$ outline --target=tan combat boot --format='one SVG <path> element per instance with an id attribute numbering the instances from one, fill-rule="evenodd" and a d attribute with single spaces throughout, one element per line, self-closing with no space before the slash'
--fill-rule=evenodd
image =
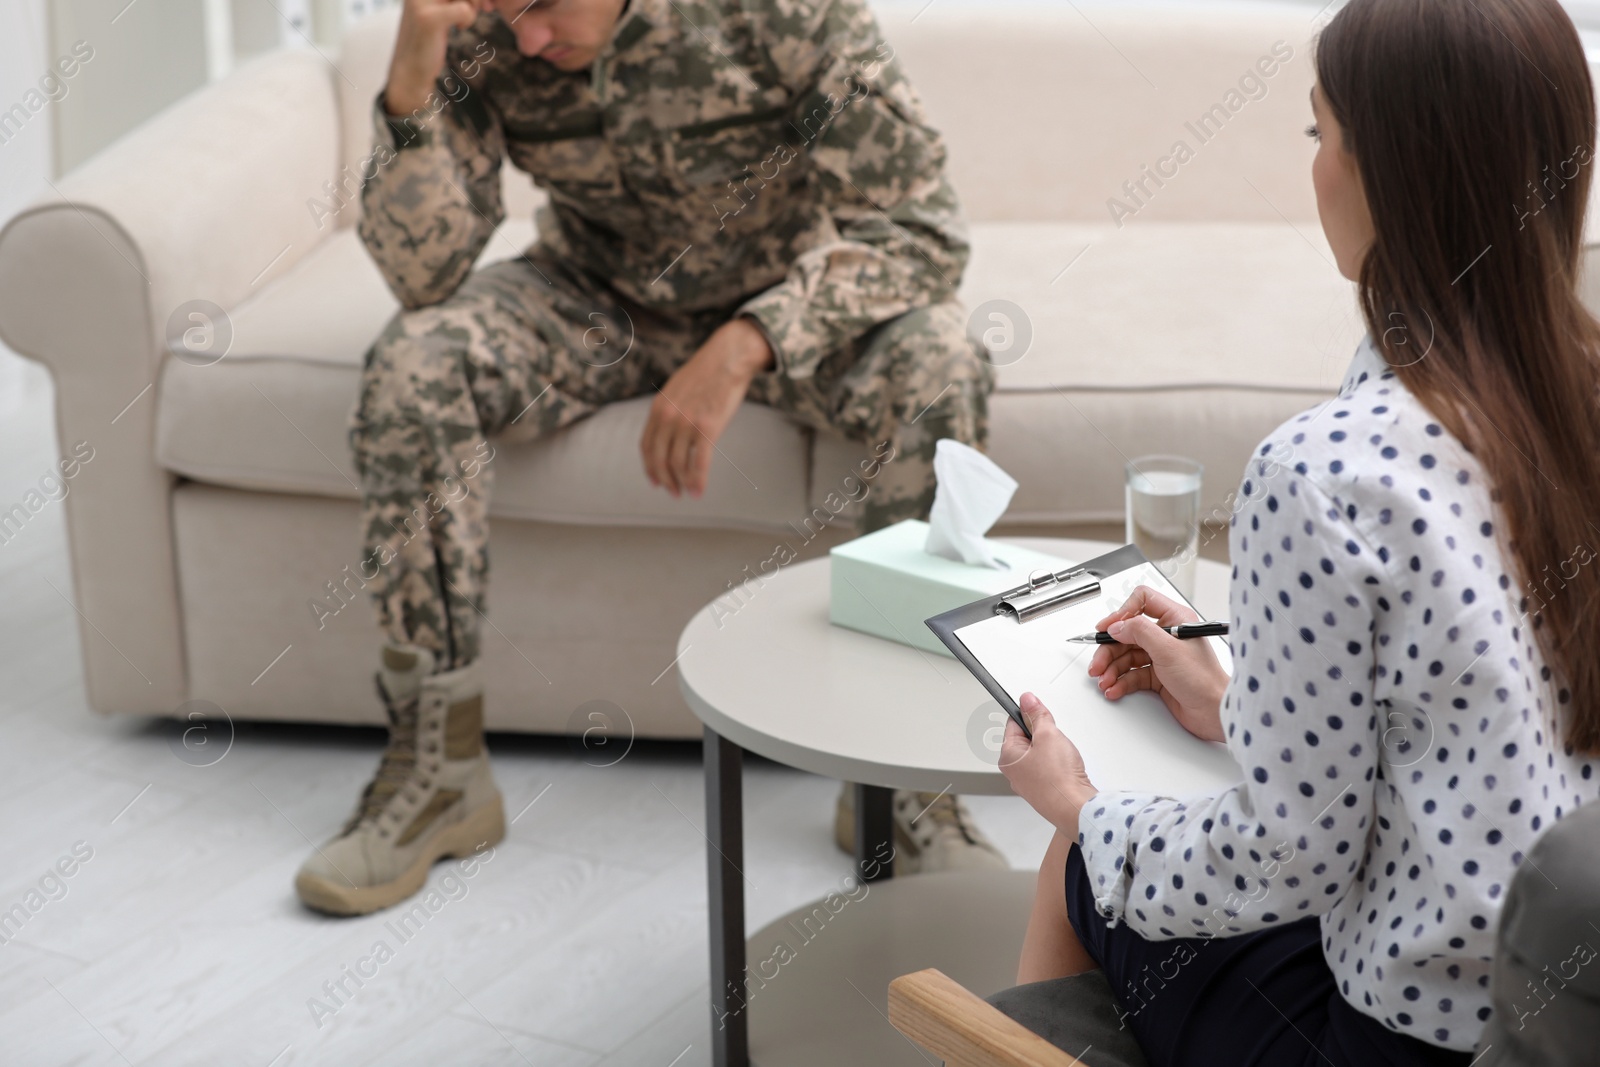
<path id="1" fill-rule="evenodd" d="M 1006 870 L 1010 865 L 999 850 L 979 828 L 961 798 L 952 794 L 896 790 L 893 796 L 894 846 L 894 870 L 897 875 L 963 870 Z M 843 783 L 836 806 L 835 841 L 843 851 L 853 854 L 855 845 L 855 791 L 851 783 Z"/>
<path id="2" fill-rule="evenodd" d="M 482 688 L 478 664 L 432 675 L 433 653 L 416 646 L 388 644 L 376 680 L 390 720 L 390 738 L 374 778 L 366 786 L 353 814 L 339 833 L 310 856 L 298 871 L 294 886 L 301 899 L 312 908 L 340 915 L 362 914 L 386 908 L 414 894 L 425 882 L 431 865 L 440 858 L 465 856 L 504 839 L 503 799 L 493 781 L 482 737 Z"/>

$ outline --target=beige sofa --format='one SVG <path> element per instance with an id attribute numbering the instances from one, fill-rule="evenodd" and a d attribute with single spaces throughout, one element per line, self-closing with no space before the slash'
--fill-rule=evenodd
<path id="1" fill-rule="evenodd" d="M 236 718 L 379 722 L 369 679 L 379 640 L 357 581 L 357 488 L 344 433 L 364 349 L 396 307 L 355 236 L 354 178 L 370 145 L 369 107 L 386 69 L 392 18 L 360 24 L 330 61 L 311 49 L 271 54 L 175 106 L 57 183 L 60 193 L 20 214 L 0 235 L 0 338 L 53 371 L 62 452 L 81 441 L 94 450 L 65 499 L 89 700 L 103 712 L 169 713 L 188 700 L 212 701 Z M 1121 518 L 1124 458 L 1153 451 L 1192 454 L 1205 462 L 1207 505 L 1222 517 L 1251 447 L 1278 422 L 1334 390 L 1362 331 L 1349 285 L 1338 276 L 1319 229 L 1309 179 L 1310 7 L 1267 5 L 957 9 L 937 4 L 888 9 L 882 27 L 948 140 L 951 168 L 970 220 L 975 253 L 962 290 L 969 307 L 1004 298 L 1024 310 L 1029 346 L 1012 333 L 992 407 L 992 456 L 1022 483 L 1004 523 L 1036 530 Z M 675 500 L 647 486 L 635 452 L 648 401 L 622 403 L 548 440 L 504 449 L 498 465 L 486 654 L 491 728 L 562 732 L 585 702 L 604 700 L 624 708 L 641 737 L 696 734 L 670 668 L 682 624 L 785 542 L 811 556 L 848 534 L 838 521 L 808 540 L 806 521 L 860 458 L 849 442 L 809 435 L 769 410 L 747 404 L 731 428 L 704 500 Z M 166 353 L 168 319 L 194 299 L 224 307 L 232 346 L 220 363 L 198 367 Z M 511 218 L 485 256 L 512 255 L 532 240 L 532 189 L 510 174 Z M 1007 344 L 1002 320 L 982 321 L 998 348 Z"/>

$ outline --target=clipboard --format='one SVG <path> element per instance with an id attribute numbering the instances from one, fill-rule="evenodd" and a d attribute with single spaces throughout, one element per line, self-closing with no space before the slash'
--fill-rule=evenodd
<path id="1" fill-rule="evenodd" d="M 1035 691 L 1080 749 L 1091 778 L 1104 788 L 1139 789 L 1162 793 L 1215 791 L 1239 782 L 1243 776 L 1225 746 L 1196 738 L 1175 721 L 1159 696 L 1147 691 L 1129 694 L 1114 702 L 1106 699 L 1086 671 L 1097 644 L 1068 645 L 1064 638 L 1092 631 L 1098 621 L 1123 603 L 1137 585 L 1147 585 L 1184 604 L 1192 604 L 1136 545 L 1130 544 L 1053 573 L 1032 574 L 1024 584 L 924 620 L 925 624 L 980 683 L 1003 711 L 1031 737 L 1017 702 L 1022 692 Z M 1225 670 L 1231 673 L 1231 651 L 1222 637 L 1192 638 L 1211 642 Z"/>

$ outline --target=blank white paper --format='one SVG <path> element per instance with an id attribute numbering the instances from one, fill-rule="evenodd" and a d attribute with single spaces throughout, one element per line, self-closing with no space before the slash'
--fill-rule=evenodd
<path id="1" fill-rule="evenodd" d="M 1031 690 L 1053 714 L 1062 730 L 1081 750 L 1090 779 L 1101 789 L 1153 792 L 1168 796 L 1213 795 L 1241 781 L 1242 773 L 1224 745 L 1202 741 L 1187 732 L 1172 717 L 1160 697 L 1145 690 L 1112 701 L 1105 698 L 1086 671 L 1097 645 L 1067 643 L 1066 638 L 1093 631 L 1097 622 L 1123 604 L 1136 586 L 1146 584 L 1180 600 L 1184 599 L 1154 565 L 1147 562 L 1102 579 L 1100 594 L 1022 624 L 1009 615 L 998 615 L 956 630 L 956 635 L 1014 701 Z M 1211 643 L 1225 671 L 1231 673 L 1231 652 L 1224 638 L 1193 638 Z"/>

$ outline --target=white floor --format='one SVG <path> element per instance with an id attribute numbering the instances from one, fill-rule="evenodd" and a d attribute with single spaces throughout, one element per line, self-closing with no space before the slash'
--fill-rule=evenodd
<path id="1" fill-rule="evenodd" d="M 0 1052 L 3 1067 L 158 1064 L 233 1067 L 386 1064 L 688 1067 L 710 1063 L 702 781 L 698 744 L 639 745 L 613 768 L 587 767 L 562 740 L 497 735 L 491 741 L 499 781 L 515 819 L 507 840 L 471 878 L 443 881 L 452 868 L 441 864 L 430 883 L 447 903 L 403 941 L 382 916 L 333 921 L 300 908 L 290 881 L 309 845 L 336 830 L 375 762 L 383 737 L 375 730 L 239 724 L 227 755 L 209 767 L 194 767 L 174 754 L 178 730 L 171 721 L 100 717 L 87 709 L 81 678 L 61 505 L 51 505 L 0 550 L 0 916 L 20 903 L 29 917 L 19 930 L 0 926 Z M 754 759 L 746 771 L 747 901 L 751 930 L 834 887 L 851 866 L 830 840 L 835 782 Z M 42 370 L 1 350 L 0 509 L 21 498 L 55 460 L 49 383 Z M 1015 798 L 972 798 L 978 818 L 1016 866 L 1035 868 L 1050 834 L 1045 823 Z M 393 952 L 362 985 L 347 977 L 381 940 Z M 71 878 L 51 876 L 59 860 L 77 855 Z M 333 1000 L 323 986 L 343 979 L 345 990 Z"/>

